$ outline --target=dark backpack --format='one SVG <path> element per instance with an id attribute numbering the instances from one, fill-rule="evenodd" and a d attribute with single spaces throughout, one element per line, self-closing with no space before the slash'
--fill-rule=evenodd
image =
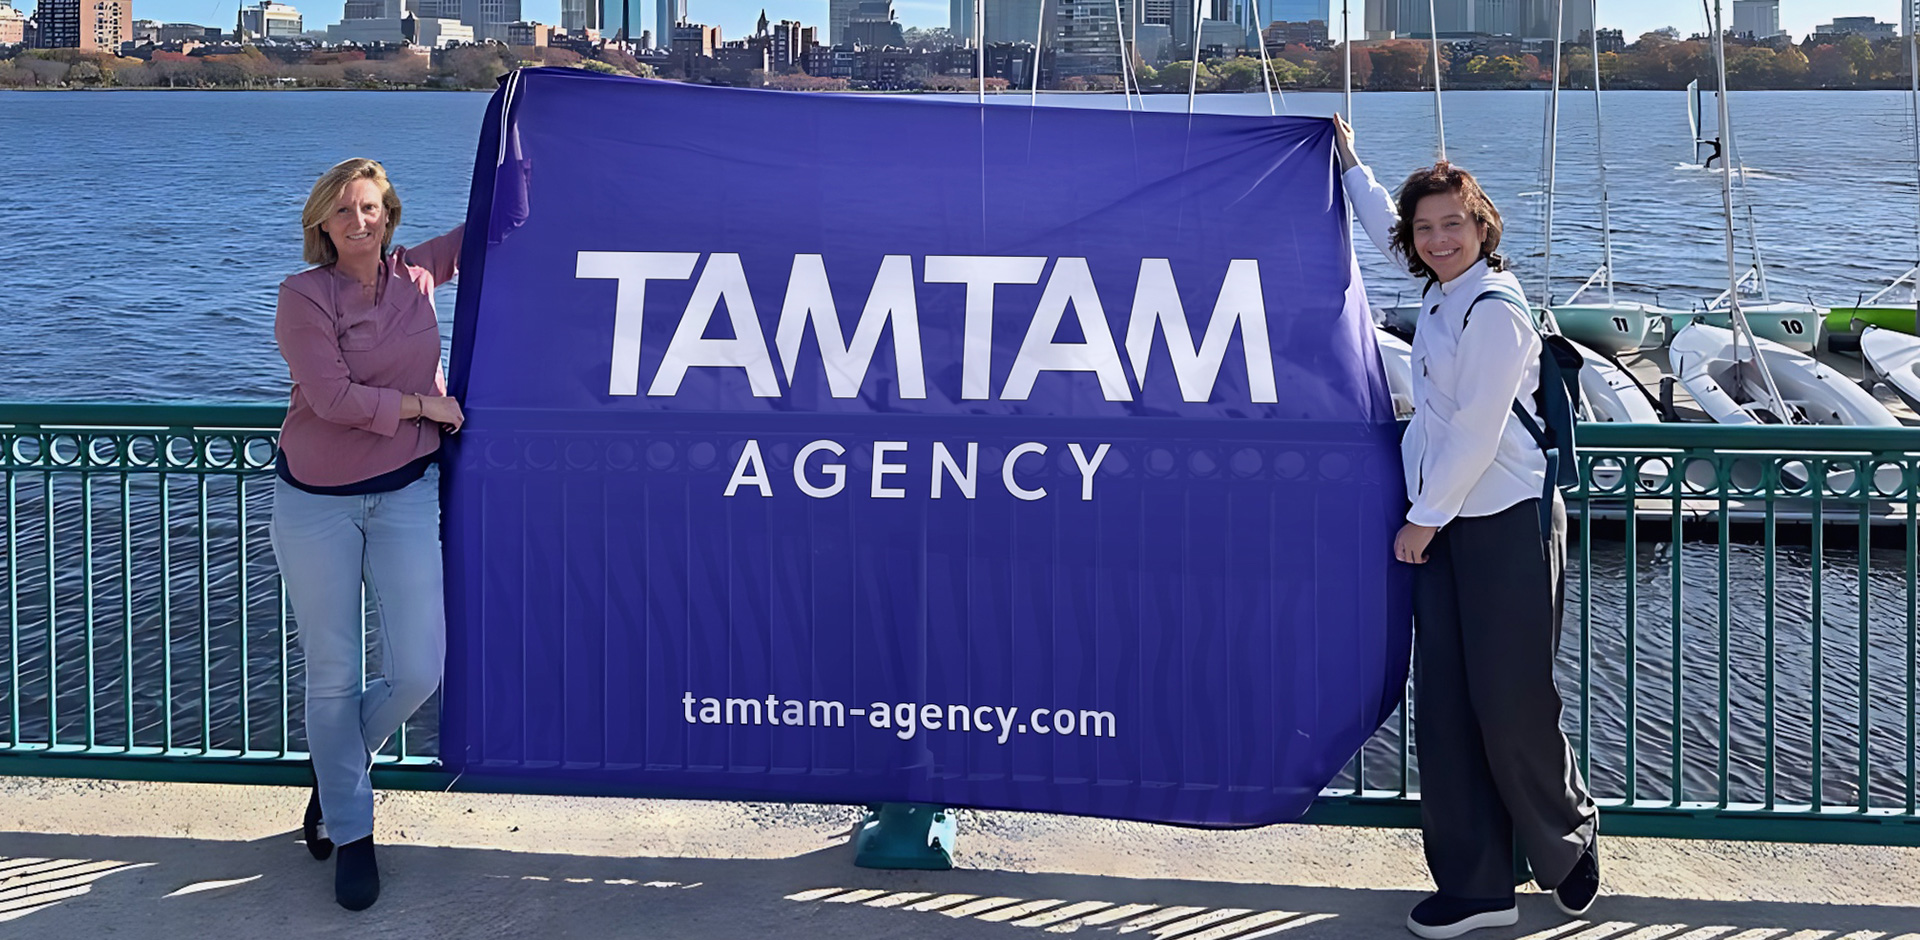
<path id="1" fill-rule="evenodd" d="M 1549 330 L 1535 324 L 1542 341 L 1539 385 L 1535 395 L 1536 407 L 1545 423 L 1544 429 L 1518 400 L 1512 402 L 1512 411 L 1545 454 L 1547 465 L 1540 509 L 1542 538 L 1550 538 L 1554 488 L 1577 486 L 1579 479 L 1575 440 L 1576 417 L 1581 401 L 1580 371 L 1585 360 L 1578 349 L 1555 329 Z M 1523 311 L 1531 311 L 1523 297 L 1508 289 L 1496 288 L 1481 293 L 1469 307 L 1469 311 L 1482 300 L 1494 299 L 1505 300 Z"/>

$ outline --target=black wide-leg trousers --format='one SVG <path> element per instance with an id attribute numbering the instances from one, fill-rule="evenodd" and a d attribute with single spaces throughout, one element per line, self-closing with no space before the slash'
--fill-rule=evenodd
<path id="1" fill-rule="evenodd" d="M 1513 897 L 1516 849 L 1524 853 L 1541 885 L 1551 888 L 1567 875 L 1596 834 L 1597 812 L 1560 724 L 1562 703 L 1553 678 L 1564 602 L 1565 508 L 1556 496 L 1550 538 L 1542 539 L 1538 498 L 1490 516 L 1454 519 L 1436 535 L 1415 575 L 1415 720 L 1425 854 L 1440 894 L 1469 900 Z"/>

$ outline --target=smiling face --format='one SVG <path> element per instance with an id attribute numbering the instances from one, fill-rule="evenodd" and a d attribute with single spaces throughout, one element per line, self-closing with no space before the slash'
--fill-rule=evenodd
<path id="1" fill-rule="evenodd" d="M 1393 253 L 1404 259 L 1411 274 L 1443 283 L 1452 281 L 1484 260 L 1493 271 L 1504 270 L 1504 261 L 1498 253 L 1502 237 L 1501 215 L 1471 173 L 1463 168 L 1445 161 L 1414 171 L 1402 185 L 1394 201 L 1398 217 L 1390 239 Z"/>
<path id="2" fill-rule="evenodd" d="M 390 233 L 392 224 L 384 203 L 382 189 L 374 180 L 363 177 L 352 181 L 343 188 L 319 228 L 330 238 L 339 262 L 351 263 L 379 257 Z"/>
<path id="3" fill-rule="evenodd" d="M 1444 191 L 1423 196 L 1416 205 L 1411 227 L 1413 246 L 1418 256 L 1443 284 L 1462 275 L 1482 258 L 1487 229 L 1485 223 L 1475 219 L 1466 203 L 1456 191 Z"/>

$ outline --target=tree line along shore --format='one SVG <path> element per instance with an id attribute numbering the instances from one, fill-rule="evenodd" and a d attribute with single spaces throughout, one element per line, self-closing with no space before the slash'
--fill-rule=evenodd
<path id="1" fill-rule="evenodd" d="M 493 89 L 501 75 L 521 66 L 569 67 L 645 77 L 698 80 L 710 84 L 825 91 L 874 90 L 972 91 L 975 80 L 968 74 L 937 73 L 926 67 L 893 69 L 886 85 L 853 78 L 809 75 L 796 67 L 783 73 L 699 67 L 674 56 L 636 57 L 611 44 L 589 49 L 484 44 L 429 51 L 418 46 L 338 47 L 279 45 L 204 47 L 187 53 L 145 48 L 142 56 L 120 56 L 76 50 L 0 49 L 0 88 L 387 89 Z M 1905 88 L 1909 83 L 1904 42 L 1849 36 L 1835 40 L 1812 36 L 1805 42 L 1730 43 L 1726 54 L 1729 86 L 1738 90 Z M 1628 46 L 1600 54 L 1601 83 L 1608 89 L 1678 90 L 1697 80 L 1711 86 L 1715 73 L 1711 43 L 1702 38 L 1682 40 L 1651 32 Z M 1443 44 L 1442 86 L 1452 89 L 1541 88 L 1551 82 L 1551 65 L 1536 54 L 1490 54 L 1489 44 L 1468 41 Z M 1431 48 L 1424 40 L 1393 40 L 1354 45 L 1351 68 L 1355 90 L 1410 91 L 1431 88 Z M 1189 59 L 1156 65 L 1136 60 L 1134 69 L 1142 90 L 1186 93 L 1191 80 L 1201 91 L 1250 91 L 1265 87 L 1260 56 L 1202 58 L 1195 81 Z M 1288 90 L 1336 90 L 1342 87 L 1347 55 L 1342 47 L 1270 46 L 1268 68 L 1275 86 Z M 1563 46 L 1561 69 L 1565 87 L 1591 87 L 1594 63 L 1587 45 Z M 1054 90 L 1113 91 L 1122 88 L 1120 75 L 1072 76 L 1044 86 Z M 944 30 L 908 30 L 909 44 L 923 51 L 944 37 Z M 988 89 L 1007 89 L 1006 80 L 989 77 Z"/>

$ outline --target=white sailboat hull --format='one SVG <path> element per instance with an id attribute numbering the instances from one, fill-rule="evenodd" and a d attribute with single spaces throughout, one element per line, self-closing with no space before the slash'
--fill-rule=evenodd
<path id="1" fill-rule="evenodd" d="M 1668 349 L 1674 374 L 1700 407 L 1721 424 L 1783 423 L 1786 416 L 1776 415 L 1758 371 L 1751 363 L 1752 350 L 1744 349 L 1736 356 L 1733 331 L 1697 322 L 1676 333 Z M 1795 413 L 1794 420 L 1823 425 L 1900 426 L 1900 422 L 1866 390 L 1828 366 L 1767 339 L 1758 340 L 1759 351 L 1788 409 Z M 1856 485 L 1853 470 L 1822 469 L 1804 462 L 1787 460 L 1779 466 L 1780 483 L 1790 490 L 1806 486 L 1818 476 L 1827 494 L 1848 495 Z M 1735 486 L 1746 490 L 1765 483 L 1764 461 L 1741 459 L 1731 469 Z M 1711 485 L 1715 470 L 1705 461 L 1690 463 L 1688 475 L 1699 485 Z M 1900 471 L 1894 467 L 1875 472 L 1873 485 L 1885 491 L 1899 485 Z"/>
<path id="2" fill-rule="evenodd" d="M 1860 342 L 1862 354 L 1874 372 L 1896 390 L 1909 405 L 1920 411 L 1920 337 L 1897 331 L 1870 326 L 1863 332 Z"/>
<path id="3" fill-rule="evenodd" d="M 1582 398 L 1580 420 L 1609 423 L 1659 423 L 1658 410 L 1634 378 L 1611 360 L 1590 348 L 1574 342 L 1584 358 L 1580 378 Z M 1589 471 L 1592 484 L 1600 492 L 1609 492 L 1620 486 L 1623 470 L 1621 464 L 1609 461 L 1594 461 Z M 1665 469 L 1649 463 L 1639 471 L 1641 489 L 1646 492 L 1658 492 L 1664 485 L 1667 475 Z"/>
<path id="4" fill-rule="evenodd" d="M 1408 418 L 1414 411 L 1413 386 L 1410 344 L 1386 329 L 1376 327 L 1376 340 L 1390 391 L 1396 419 Z"/>
<path id="5" fill-rule="evenodd" d="M 1750 363 L 1751 350 L 1736 352 L 1733 331 L 1697 321 L 1676 333 L 1668 349 L 1673 373 L 1697 404 L 1717 422 L 1727 424 L 1787 423 L 1789 416 L 1776 414 L 1758 370 Z M 1900 426 L 1900 422 L 1866 390 L 1833 369 L 1784 345 L 1762 338 L 1757 345 L 1786 405 L 1804 422 L 1823 425 L 1876 426 Z"/>
<path id="6" fill-rule="evenodd" d="M 1658 423 L 1660 419 L 1657 409 L 1637 381 L 1624 369 L 1594 350 L 1576 342 L 1584 360 L 1580 375 L 1582 402 L 1581 420 L 1611 423 Z"/>

